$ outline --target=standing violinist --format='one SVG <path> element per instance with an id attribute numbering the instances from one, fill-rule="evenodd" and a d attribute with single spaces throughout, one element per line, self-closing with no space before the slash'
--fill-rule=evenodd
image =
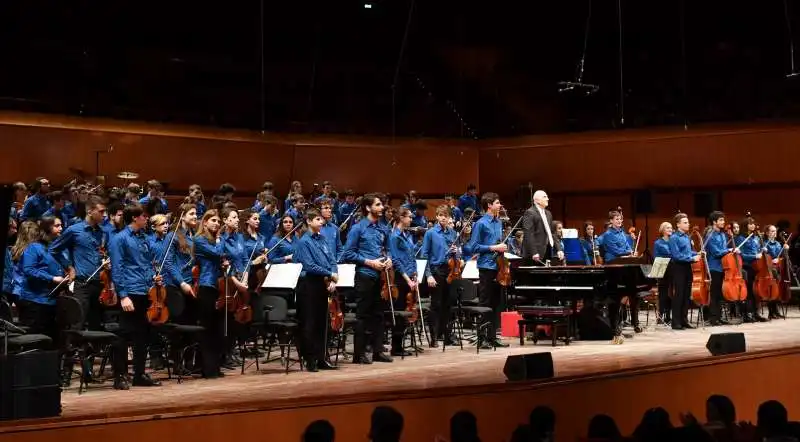
<path id="1" fill-rule="evenodd" d="M 99 297 L 103 289 L 98 270 L 103 262 L 103 256 L 101 252 L 108 247 L 110 238 L 106 231 L 101 228 L 101 224 L 106 213 L 106 206 L 99 197 L 92 196 L 86 204 L 86 216 L 84 220 L 71 225 L 57 238 L 49 245 L 49 251 L 74 279 L 74 295 L 81 304 L 89 330 L 101 330 L 101 323 L 103 308 L 99 301 Z"/>
<path id="2" fill-rule="evenodd" d="M 413 235 L 407 229 L 411 226 L 412 214 L 408 208 L 402 207 L 397 210 L 396 217 L 390 237 L 389 248 L 395 264 L 395 282 L 398 289 L 398 297 L 394 302 L 394 311 L 404 311 L 407 307 L 407 297 L 411 292 L 411 296 L 416 296 L 417 280 L 416 256 Z M 411 355 L 403 347 L 403 339 L 407 321 L 400 315 L 396 320 L 392 331 L 391 356 L 407 356 Z"/>
<path id="3" fill-rule="evenodd" d="M 747 313 L 743 318 L 744 322 L 764 322 L 768 320 L 759 314 L 758 307 L 758 298 L 756 297 L 754 284 L 755 280 L 756 272 L 754 268 L 754 262 L 761 257 L 762 246 L 760 237 L 756 233 L 756 224 L 754 218 L 747 216 L 740 224 L 740 229 L 744 230 L 735 237 L 735 245 L 740 249 L 743 262 L 743 272 L 746 277 L 747 295 Z"/>
<path id="4" fill-rule="evenodd" d="M 721 261 L 724 256 L 730 253 L 740 253 L 738 249 L 728 247 L 728 238 L 726 234 L 723 230 L 725 226 L 725 215 L 719 211 L 714 211 L 709 216 L 712 232 L 705 238 L 705 249 L 707 257 L 708 267 L 711 278 L 710 294 L 709 315 L 708 319 L 712 326 L 728 324 L 721 317 L 721 305 L 723 301 L 723 278 L 724 274 Z"/>
<path id="5" fill-rule="evenodd" d="M 202 377 L 207 378 L 215 378 L 224 376 L 220 370 L 223 352 L 225 348 L 223 316 L 216 308 L 216 302 L 219 296 L 218 282 L 223 264 L 228 264 L 223 258 L 225 250 L 225 246 L 220 237 L 221 221 L 218 211 L 214 209 L 208 209 L 201 220 L 200 225 L 194 238 L 194 254 L 199 270 L 197 301 L 199 325 L 205 328 L 200 337 L 200 350 L 202 357 Z"/>
<path id="6" fill-rule="evenodd" d="M 638 300 L 636 296 L 636 281 L 630 277 L 625 277 L 624 269 L 610 267 L 608 271 L 608 291 L 613 294 L 612 301 L 609 305 L 609 320 L 615 335 L 614 343 L 622 343 L 622 325 L 620 321 L 620 311 L 619 304 L 624 296 L 628 296 L 631 313 L 631 323 L 636 333 L 640 333 L 643 329 L 639 326 L 638 309 Z M 608 213 L 609 225 L 603 234 L 601 242 L 605 253 L 604 264 L 611 264 L 620 257 L 631 257 L 636 256 L 629 241 L 630 236 L 622 231 L 623 216 L 619 211 L 613 210 Z M 624 290 L 620 292 L 620 285 L 624 285 Z"/>
<path id="7" fill-rule="evenodd" d="M 144 232 L 148 219 L 143 207 L 137 203 L 126 207 L 123 216 L 127 227 L 112 239 L 109 246 L 109 253 L 112 263 L 112 277 L 122 310 L 119 321 L 121 339 L 114 344 L 114 389 L 127 390 L 129 385 L 125 376 L 127 372 L 127 341 L 133 341 L 133 386 L 157 386 L 161 383 L 144 372 L 147 353 L 147 346 L 150 342 L 151 326 L 147 318 L 147 310 L 150 304 L 147 294 L 153 284 L 162 284 L 161 277 L 154 274 L 153 263 L 157 257 L 153 254 Z"/>
<path id="8" fill-rule="evenodd" d="M 669 264 L 662 278 L 658 282 L 659 313 L 664 324 L 669 324 L 671 321 L 671 300 L 672 280 Z M 671 222 L 663 222 L 659 228 L 660 238 L 656 239 L 654 243 L 654 256 L 657 258 L 671 258 L 669 246 L 669 240 L 674 231 Z"/>
<path id="9" fill-rule="evenodd" d="M 242 278 L 249 256 L 245 251 L 244 238 L 239 231 L 240 220 L 236 206 L 226 204 L 221 213 L 223 224 L 221 236 L 225 249 L 225 255 L 230 264 L 228 272 L 229 277 L 225 280 L 228 285 L 227 289 L 231 295 L 237 291 L 243 292 L 248 290 L 246 283 Z M 244 327 L 235 321 L 232 312 L 228 312 L 228 304 L 223 308 L 229 316 L 227 323 L 228 324 L 227 343 L 223 367 L 230 369 L 235 365 L 240 365 L 242 361 L 232 354 L 236 343 L 236 339 L 245 332 Z M 227 302 L 233 302 L 233 299 L 227 298 Z"/>
<path id="10" fill-rule="evenodd" d="M 357 364 L 370 364 L 374 362 L 393 362 L 392 358 L 384 353 L 383 341 L 384 329 L 384 303 L 381 297 L 381 273 L 392 270 L 391 254 L 388 249 L 388 232 L 380 223 L 384 208 L 382 201 L 378 194 L 372 193 L 364 196 L 361 200 L 361 211 L 364 216 L 349 232 L 342 257 L 343 262 L 356 263 L 355 288 L 357 303 L 354 351 L 353 362 Z M 372 361 L 366 357 L 368 331 L 371 333 L 371 348 L 373 355 Z"/>
<path id="11" fill-rule="evenodd" d="M 499 218 L 499 214 L 502 207 L 499 197 L 496 193 L 488 192 L 481 197 L 481 204 L 486 213 L 474 224 L 470 240 L 465 247 L 466 253 L 478 253 L 477 264 L 479 272 L 479 306 L 492 308 L 491 325 L 487 332 L 488 338 L 492 340 L 495 347 L 509 347 L 496 337 L 496 331 L 499 325 L 499 318 L 501 302 L 501 287 L 497 280 L 498 269 L 497 264 L 497 258 L 502 256 L 508 249 L 507 244 L 503 243 L 502 232 L 502 222 Z M 490 348 L 490 343 L 483 342 L 483 348 Z M 526 245 L 528 233 L 526 229 L 525 236 Z"/>
<path id="12" fill-rule="evenodd" d="M 305 214 L 308 230 L 297 242 L 295 249 L 295 262 L 302 264 L 302 270 L 298 281 L 297 292 L 298 298 L 297 311 L 301 334 L 300 352 L 306 368 L 309 372 L 336 369 L 327 359 L 326 350 L 327 342 L 326 335 L 329 325 L 329 318 L 327 306 L 329 297 L 335 292 L 338 279 L 338 269 L 335 257 L 326 240 L 320 232 L 325 220 L 317 209 L 311 209 Z"/>
<path id="13" fill-rule="evenodd" d="M 672 268 L 671 269 L 675 294 L 672 300 L 672 330 L 693 329 L 688 320 L 688 311 L 691 300 L 692 271 L 691 264 L 699 260 L 702 256 L 692 250 L 691 240 L 688 235 L 689 227 L 688 215 L 679 212 L 674 218 L 674 223 L 678 231 L 671 236 L 668 243 L 670 250 Z"/>
<path id="14" fill-rule="evenodd" d="M 788 244 L 781 244 L 777 239 L 777 228 L 773 225 L 768 225 L 765 230 L 766 232 L 766 238 L 763 253 L 768 253 L 772 259 L 773 265 L 772 269 L 774 278 L 778 281 L 780 281 L 780 270 L 778 266 L 780 261 L 779 259 L 784 251 L 789 249 Z M 769 319 L 781 319 L 785 317 L 780 312 L 778 306 L 781 304 L 779 300 L 768 301 Z"/>
<path id="15" fill-rule="evenodd" d="M 451 336 L 448 325 L 451 314 L 450 288 L 448 282 L 449 267 L 448 262 L 451 257 L 460 265 L 461 257 L 456 243 L 457 235 L 453 229 L 449 228 L 450 216 L 450 210 L 448 206 L 439 206 L 436 210 L 436 216 L 437 224 L 425 233 L 421 253 L 422 259 L 427 259 L 425 274 L 431 299 L 430 312 L 431 327 L 430 332 L 430 347 L 438 347 L 438 337 L 442 336 L 446 345 L 460 345 Z"/>

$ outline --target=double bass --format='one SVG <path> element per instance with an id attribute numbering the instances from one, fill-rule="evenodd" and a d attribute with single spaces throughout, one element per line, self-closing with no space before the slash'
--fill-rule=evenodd
<path id="1" fill-rule="evenodd" d="M 747 296 L 747 288 L 742 271 L 743 262 L 741 256 L 738 252 L 741 245 L 735 247 L 733 252 L 725 254 L 721 259 L 724 275 L 722 287 L 722 295 L 725 300 L 731 302 L 741 302 L 746 300 Z M 734 239 L 731 226 L 729 224 L 726 228 L 726 233 L 729 238 L 729 242 L 733 243 Z M 749 237 L 741 243 L 743 244 L 749 239 Z"/>
<path id="2" fill-rule="evenodd" d="M 691 299 L 697 306 L 707 306 L 710 302 L 710 273 L 706 256 L 703 253 L 703 258 L 696 261 L 691 264 L 692 272 L 692 278 Z M 697 239 L 699 246 L 699 253 L 705 252 L 705 242 L 698 226 L 693 226 L 692 237 Z"/>

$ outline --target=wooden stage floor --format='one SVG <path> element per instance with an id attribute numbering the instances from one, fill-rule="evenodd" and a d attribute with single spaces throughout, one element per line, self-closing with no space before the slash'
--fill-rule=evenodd
<path id="1" fill-rule="evenodd" d="M 731 331 L 745 332 L 748 352 L 783 349 L 796 346 L 800 339 L 800 315 L 793 312 L 787 320 L 776 320 L 766 323 L 738 325 L 683 331 L 652 327 L 621 345 L 612 345 L 609 341 L 575 342 L 568 346 L 551 347 L 549 342 L 540 342 L 535 346 L 529 341 L 522 348 L 516 339 L 508 338 L 511 348 L 475 352 L 475 347 L 448 347 L 446 352 L 436 349 L 428 349 L 417 357 L 396 358 L 394 363 L 363 366 L 342 362 L 340 370 L 314 373 L 299 372 L 297 366 L 291 368 L 287 376 L 277 362 L 262 366 L 258 373 L 253 365 L 241 376 L 238 371 L 228 371 L 225 378 L 212 380 L 188 379 L 181 383 L 165 380 L 161 388 L 133 388 L 129 391 L 114 391 L 109 383 L 91 385 L 89 390 L 79 395 L 76 387 L 69 388 L 62 394 L 63 414 L 59 420 L 75 420 L 176 413 L 183 415 L 236 409 L 259 403 L 258 408 L 281 408 L 331 403 L 332 398 L 344 399 L 367 395 L 387 398 L 403 392 L 504 383 L 503 366 L 508 355 L 548 351 L 553 353 L 556 378 L 592 375 L 663 364 L 701 360 L 709 357 L 705 344 L 710 334 Z"/>

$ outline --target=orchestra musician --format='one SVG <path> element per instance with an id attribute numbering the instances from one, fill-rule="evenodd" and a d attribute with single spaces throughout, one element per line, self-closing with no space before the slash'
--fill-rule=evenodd
<path id="1" fill-rule="evenodd" d="M 204 329 L 200 337 L 200 350 L 202 358 L 202 377 L 207 378 L 215 378 L 224 376 L 221 370 L 223 353 L 225 349 L 223 313 L 216 309 L 216 302 L 219 296 L 218 287 L 218 279 L 221 275 L 223 264 L 226 269 L 229 264 L 227 260 L 222 260 L 226 249 L 220 234 L 221 226 L 221 219 L 216 209 L 208 209 L 201 220 L 198 230 L 194 237 L 194 254 L 199 270 L 197 301 L 197 312 L 199 323 Z"/>
<path id="2" fill-rule="evenodd" d="M 481 207 L 477 194 L 477 187 L 473 184 L 469 183 L 465 193 L 459 197 L 458 206 L 464 215 L 467 216 L 467 208 L 473 209 L 471 210 L 476 213 L 480 213 Z"/>
<path id="3" fill-rule="evenodd" d="M 392 260 L 387 246 L 388 240 L 388 232 L 379 222 L 383 214 L 384 206 L 378 193 L 365 194 L 361 201 L 362 220 L 353 226 L 348 235 L 342 257 L 342 261 L 356 264 L 355 288 L 357 303 L 354 351 L 353 362 L 357 364 L 370 364 L 374 362 L 392 362 L 392 358 L 384 353 L 383 343 L 384 325 L 384 304 L 381 298 L 381 272 L 392 269 Z M 373 355 L 372 361 L 367 358 L 367 333 L 371 333 L 371 348 Z"/>
<path id="4" fill-rule="evenodd" d="M 743 322 L 764 322 L 768 320 L 759 314 L 758 305 L 758 299 L 755 294 L 754 285 L 756 272 L 753 265 L 756 260 L 761 258 L 762 248 L 761 239 L 756 233 L 756 223 L 754 219 L 748 216 L 742 220 L 739 226 L 742 231 L 735 237 L 735 246 L 739 247 L 741 253 L 743 264 L 743 272 L 746 279 L 747 293 L 747 313 L 743 318 Z M 747 239 L 750 234 L 754 234 L 748 239 Z"/>
<path id="5" fill-rule="evenodd" d="M 125 205 L 120 201 L 116 201 L 109 204 L 107 208 L 107 218 L 104 219 L 101 226 L 107 235 L 109 241 L 117 234 L 121 232 L 125 227 L 123 217 L 123 213 Z M 136 202 L 132 202 L 131 204 L 136 204 Z"/>
<path id="6" fill-rule="evenodd" d="M 13 287 L 14 263 L 12 259 L 12 250 L 13 244 L 16 240 L 17 232 L 17 222 L 13 217 L 9 217 L 7 241 L 4 251 L 4 259 L 2 292 L 0 292 L 0 301 L 4 301 L 11 305 L 13 304 L 16 298 L 13 292 Z"/>
<path id="7" fill-rule="evenodd" d="M 130 387 L 126 378 L 128 361 L 127 356 L 127 341 L 133 341 L 133 386 L 159 386 L 160 382 L 151 378 L 145 371 L 145 366 L 148 344 L 151 340 L 151 326 L 146 314 L 150 303 L 147 293 L 154 284 L 162 284 L 161 276 L 156 276 L 153 263 L 158 257 L 154 255 L 144 234 L 148 219 L 142 206 L 138 204 L 131 204 L 124 209 L 124 221 L 128 226 L 110 241 L 108 254 L 111 259 L 112 278 L 122 310 L 119 320 L 121 336 L 125 338 L 117 340 L 114 345 L 114 389 L 126 390 Z"/>
<path id="8" fill-rule="evenodd" d="M 50 244 L 49 251 L 74 280 L 73 295 L 80 302 L 89 330 L 96 331 L 101 329 L 101 323 L 103 308 L 99 301 L 99 297 L 104 287 L 99 278 L 98 270 L 103 262 L 102 250 L 109 248 L 110 238 L 106 230 L 101 227 L 106 211 L 106 207 L 101 198 L 96 196 L 91 196 L 86 204 L 86 217 L 81 221 L 70 226 L 57 238 Z"/>
<path id="9" fill-rule="evenodd" d="M 665 272 L 662 278 L 658 280 L 658 290 L 659 312 L 660 317 L 658 321 L 663 321 L 664 324 L 671 324 L 671 305 L 672 299 L 671 295 L 672 285 L 672 278 L 669 263 Z M 670 238 L 673 233 L 673 228 L 671 222 L 665 221 L 659 227 L 659 234 L 661 235 L 654 243 L 654 257 L 659 258 L 671 258 L 669 243 Z"/>
<path id="10" fill-rule="evenodd" d="M 148 207 L 148 206 L 152 200 L 156 200 L 160 201 L 160 208 L 155 209 L 153 212 L 158 213 L 164 213 L 168 212 L 168 203 L 163 197 L 163 187 L 159 181 L 155 180 L 149 180 L 146 184 L 147 194 L 138 201 L 144 207 Z"/>
<path id="11" fill-rule="evenodd" d="M 43 177 L 37 177 L 31 187 L 31 196 L 26 199 L 19 215 L 19 220 L 24 221 L 28 220 L 35 221 L 42 217 L 45 212 L 49 209 L 51 205 L 47 196 L 50 191 L 50 183 L 48 179 Z"/>
<path id="12" fill-rule="evenodd" d="M 394 262 L 395 274 L 395 283 L 398 288 L 398 297 L 394 302 L 394 311 L 406 311 L 407 295 L 417 289 L 417 278 L 416 253 L 414 245 L 413 234 L 406 230 L 411 226 L 412 214 L 408 208 L 399 208 L 390 236 L 389 245 L 390 252 Z M 403 340 L 407 322 L 405 318 L 400 315 L 396 320 L 392 330 L 391 356 L 409 356 L 412 354 L 403 348 Z"/>
<path id="13" fill-rule="evenodd" d="M 531 262 L 535 265 L 542 265 L 554 255 L 560 260 L 563 260 L 564 255 L 559 243 L 553 234 L 553 216 L 547 208 L 549 201 L 548 195 L 543 190 L 537 190 L 534 194 L 532 207 L 527 210 L 523 216 L 522 226 L 523 230 L 523 258 Z"/>
<path id="14" fill-rule="evenodd" d="M 673 287 L 675 292 L 672 302 L 672 330 L 693 329 L 688 320 L 688 312 L 691 299 L 692 273 L 691 264 L 701 259 L 701 255 L 693 251 L 688 233 L 690 228 L 688 217 L 685 213 L 677 213 L 673 219 L 677 230 L 669 239 L 669 245 L 671 258 Z"/>
<path id="15" fill-rule="evenodd" d="M 456 201 L 455 196 L 451 193 L 447 193 L 444 197 L 444 203 L 450 208 L 451 212 L 450 216 L 456 224 L 456 227 L 459 228 L 463 217 L 463 213 L 461 209 L 456 205 Z"/>
<path id="16" fill-rule="evenodd" d="M 628 296 L 631 313 L 631 324 L 637 334 L 643 331 L 639 325 L 638 310 L 638 300 L 636 296 L 636 289 L 635 280 L 625 277 L 623 269 L 610 267 L 608 273 L 608 291 L 613 294 L 612 301 L 608 306 L 609 318 L 615 336 L 614 343 L 622 343 L 622 324 L 620 320 L 620 308 L 619 304 L 624 296 Z M 620 257 L 630 257 L 635 256 L 629 240 L 630 236 L 622 231 L 622 214 L 616 210 L 611 210 L 608 215 L 610 225 L 603 234 L 601 243 L 605 252 L 604 261 L 606 265 L 611 264 Z M 624 285 L 624 291 L 620 292 L 620 285 Z"/>
<path id="17" fill-rule="evenodd" d="M 328 297 L 335 292 L 338 279 L 338 270 L 334 252 L 329 248 L 328 243 L 320 232 L 325 221 L 320 212 L 315 209 L 311 209 L 305 214 L 308 231 L 300 237 L 295 248 L 295 261 L 303 265 L 298 283 L 297 296 L 298 296 L 297 311 L 301 332 L 301 342 L 299 347 L 306 369 L 311 372 L 322 370 L 337 369 L 327 359 L 326 354 L 328 319 Z"/>
<path id="18" fill-rule="evenodd" d="M 780 279 L 779 259 L 784 251 L 789 249 L 788 244 L 781 244 L 777 239 L 777 227 L 774 225 L 768 225 L 765 229 L 766 238 L 762 252 L 763 253 L 768 253 L 774 265 L 772 269 L 774 278 L 779 281 Z M 767 319 L 783 319 L 784 317 L 779 310 L 780 301 L 776 300 L 767 302 L 769 315 Z"/>
<path id="19" fill-rule="evenodd" d="M 280 241 L 293 230 L 295 226 L 295 219 L 291 216 L 287 214 L 281 218 L 279 226 L 275 233 L 269 241 L 266 247 L 269 249 L 268 258 L 270 263 L 276 264 L 293 262 L 294 244 L 295 246 L 294 235 L 289 235 L 284 241 Z"/>
<path id="20" fill-rule="evenodd" d="M 451 314 L 450 290 L 447 279 L 449 271 L 448 260 L 454 254 L 458 257 L 458 252 L 456 243 L 457 235 L 455 231 L 449 227 L 450 217 L 450 210 L 448 206 L 443 205 L 436 208 L 436 216 L 437 224 L 425 233 L 421 253 L 422 258 L 427 260 L 425 272 L 425 276 L 431 298 L 430 313 L 430 347 L 438 347 L 438 340 L 441 335 L 447 345 L 460 345 L 452 337 L 448 325 Z"/>
<path id="21" fill-rule="evenodd" d="M 561 256 L 559 259 L 563 265 L 566 265 L 566 261 L 565 257 L 563 253 L 564 249 L 563 234 L 563 223 L 555 219 L 552 224 L 555 238 L 554 238 L 557 243 L 560 250 L 562 251 Z"/>
<path id="22" fill-rule="evenodd" d="M 724 274 L 721 261 L 724 256 L 730 253 L 740 253 L 740 251 L 728 245 L 728 236 L 723 230 L 726 224 L 724 212 L 714 211 L 709 216 L 712 231 L 705 239 L 706 244 L 705 247 L 709 271 L 711 278 L 710 292 L 709 315 L 708 319 L 711 325 L 726 325 L 728 321 L 724 321 L 721 317 L 721 305 L 723 301 L 723 284 Z"/>
<path id="23" fill-rule="evenodd" d="M 585 265 L 589 265 L 600 264 L 595 262 L 596 244 L 595 228 L 591 220 L 586 220 L 584 223 L 580 241 L 582 252 L 583 261 Z"/>
<path id="24" fill-rule="evenodd" d="M 327 198 L 317 199 L 316 205 L 325 222 L 321 229 L 321 233 L 328 245 L 329 249 L 333 255 L 336 262 L 338 262 L 341 257 L 343 251 L 343 247 L 338 227 L 335 223 L 333 218 L 334 208 L 333 202 Z"/>
<path id="25" fill-rule="evenodd" d="M 188 190 L 189 195 L 189 201 L 187 202 L 194 204 L 197 213 L 196 214 L 197 217 L 202 217 L 205 212 L 206 208 L 205 200 L 203 192 L 201 186 L 198 184 L 191 184 Z"/>
<path id="26" fill-rule="evenodd" d="M 253 210 L 257 211 L 260 218 L 259 227 L 259 231 L 262 236 L 268 240 L 270 238 L 275 234 L 280 217 L 279 212 L 277 209 L 277 199 L 272 195 L 268 195 L 263 191 L 260 195 L 260 208 L 253 207 Z"/>
<path id="27" fill-rule="evenodd" d="M 501 347 L 509 346 L 496 338 L 496 334 L 499 324 L 499 318 L 501 303 L 501 287 L 497 280 L 497 260 L 498 254 L 505 253 L 509 247 L 503 242 L 502 231 L 502 222 L 499 218 L 499 214 L 502 207 L 499 197 L 496 193 L 484 193 L 481 199 L 481 204 L 486 213 L 474 224 L 470 240 L 464 248 L 467 254 L 478 253 L 477 264 L 479 272 L 479 306 L 492 308 L 493 313 L 491 317 L 491 326 L 487 332 L 489 339 L 494 339 L 494 346 Z M 523 236 L 528 237 L 528 229 Z M 489 347 L 488 343 L 484 343 L 484 347 Z"/>

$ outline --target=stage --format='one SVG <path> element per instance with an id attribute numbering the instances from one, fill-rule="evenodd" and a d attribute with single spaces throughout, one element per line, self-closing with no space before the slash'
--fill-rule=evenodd
<path id="1" fill-rule="evenodd" d="M 793 348 L 800 340 L 800 315 L 794 310 L 786 320 L 679 331 L 652 325 L 640 334 L 620 345 L 613 345 L 608 341 L 577 341 L 568 346 L 551 347 L 550 341 L 541 341 L 536 345 L 529 341 L 521 347 L 516 338 L 508 338 L 509 348 L 476 352 L 475 347 L 427 349 L 417 357 L 396 358 L 392 364 L 356 365 L 341 361 L 339 370 L 314 373 L 301 372 L 296 364 L 286 375 L 278 362 L 261 366 L 259 373 L 253 364 L 242 376 L 238 370 L 226 372 L 225 378 L 209 380 L 194 378 L 186 379 L 180 384 L 175 380 L 166 380 L 166 372 L 155 373 L 165 384 L 161 387 L 132 389 L 128 391 L 113 391 L 111 382 L 90 385 L 88 391 L 78 395 L 76 382 L 62 394 L 63 414 L 59 418 L 0 423 L 0 434 L 70 427 L 237 413 L 244 413 L 381 402 L 488 393 L 499 394 L 521 384 L 538 389 L 551 385 L 562 385 L 580 380 L 610 378 L 726 363 L 737 358 L 758 358 L 759 354 L 796 353 L 800 350 Z M 532 382 L 507 383 L 502 371 L 507 356 L 532 352 L 552 352 L 556 379 Z M 712 358 L 704 346 L 711 333 L 745 332 L 747 354 Z"/>

